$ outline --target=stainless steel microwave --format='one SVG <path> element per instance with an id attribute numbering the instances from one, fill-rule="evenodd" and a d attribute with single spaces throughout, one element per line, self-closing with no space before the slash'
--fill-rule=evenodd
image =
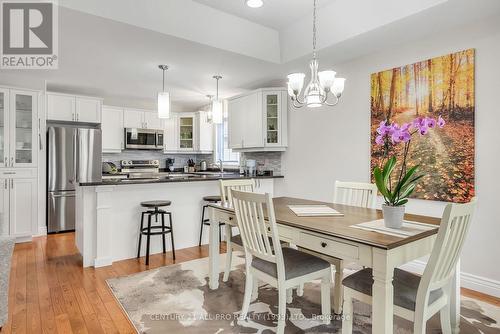
<path id="1" fill-rule="evenodd" d="M 131 149 L 154 150 L 159 150 L 163 149 L 164 141 L 164 135 L 163 130 L 145 129 L 125 128 L 125 149 Z"/>

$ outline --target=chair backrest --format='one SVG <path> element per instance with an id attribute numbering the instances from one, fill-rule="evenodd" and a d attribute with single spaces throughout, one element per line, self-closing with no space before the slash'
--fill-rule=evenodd
<path id="1" fill-rule="evenodd" d="M 471 221 L 474 210 L 477 202 L 473 199 L 470 203 L 462 204 L 448 204 L 445 209 L 441 221 L 437 237 L 418 289 L 417 302 L 422 307 L 428 304 L 428 296 L 431 291 L 447 286 L 450 282 L 455 272 L 455 270 Z"/>
<path id="2" fill-rule="evenodd" d="M 250 254 L 254 256 L 273 263 L 276 263 L 277 267 L 278 277 L 284 277 L 284 262 L 279 238 L 272 198 L 268 193 L 262 194 L 232 190 L 232 196 L 236 219 L 245 250 L 248 259 Z M 268 221 L 265 220 L 265 212 L 267 212 Z M 268 239 L 271 238 L 272 242 Z"/>
<path id="3" fill-rule="evenodd" d="M 351 182 L 347 182 L 335 181 L 334 198 L 334 203 L 360 207 L 371 208 L 376 208 L 377 188 L 375 184 L 367 183 Z"/>
<path id="4" fill-rule="evenodd" d="M 236 179 L 234 180 L 220 180 L 220 192 L 222 205 L 228 205 L 232 204 L 232 190 L 238 190 L 243 191 L 254 192 L 255 186 L 255 179 Z"/>

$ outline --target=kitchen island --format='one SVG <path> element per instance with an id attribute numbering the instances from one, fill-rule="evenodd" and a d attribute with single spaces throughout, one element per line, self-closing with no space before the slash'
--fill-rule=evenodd
<path id="1" fill-rule="evenodd" d="M 76 244 L 83 258 L 83 267 L 91 266 L 98 267 L 110 265 L 115 261 L 127 259 L 136 257 L 140 225 L 140 214 L 145 209 L 140 206 L 140 202 L 151 200 L 169 200 L 173 202 L 166 210 L 172 212 L 175 246 L 177 250 L 198 245 L 201 220 L 201 211 L 204 203 L 202 197 L 219 194 L 219 179 L 236 179 L 249 178 L 238 174 L 225 174 L 195 175 L 191 174 L 179 175 L 173 175 L 152 179 L 141 179 L 109 180 L 97 182 L 80 183 L 76 190 Z M 278 175 L 255 177 L 257 192 L 267 192 L 273 194 L 275 180 L 283 177 Z M 151 236 L 151 254 L 162 252 L 161 236 Z M 203 242 L 208 243 L 208 227 L 204 234 Z M 145 241 L 142 245 L 141 255 L 145 254 Z M 167 242 L 167 252 L 171 244 Z"/>

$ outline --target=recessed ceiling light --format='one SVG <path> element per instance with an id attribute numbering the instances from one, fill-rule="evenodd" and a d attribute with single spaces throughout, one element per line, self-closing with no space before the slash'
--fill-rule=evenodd
<path id="1" fill-rule="evenodd" d="M 263 1 L 261 0 L 246 0 L 245 2 L 248 7 L 255 8 L 259 8 L 263 6 Z"/>

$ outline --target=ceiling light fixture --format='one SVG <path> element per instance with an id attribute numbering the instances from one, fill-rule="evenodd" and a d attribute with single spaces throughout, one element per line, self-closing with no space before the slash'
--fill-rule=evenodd
<path id="1" fill-rule="evenodd" d="M 216 85 L 216 94 L 215 99 L 212 99 L 212 106 L 211 110 L 212 118 L 212 122 L 215 124 L 222 124 L 223 122 L 223 104 L 221 100 L 219 98 L 219 80 L 223 77 L 219 75 L 214 75 L 213 78 L 216 79 L 217 84 Z"/>
<path id="2" fill-rule="evenodd" d="M 170 97 L 170 93 L 165 91 L 165 75 L 166 69 L 167 71 L 169 67 L 166 65 L 160 65 L 158 66 L 163 72 L 163 86 L 162 91 L 158 93 L 157 101 L 158 113 L 158 117 L 161 118 L 166 119 L 170 118 L 170 112 L 171 106 Z"/>
<path id="3" fill-rule="evenodd" d="M 263 6 L 263 0 L 246 0 L 245 2 L 248 7 L 253 8 L 259 8 Z"/>
<path id="4" fill-rule="evenodd" d="M 303 87 L 305 75 L 304 73 L 293 73 L 288 76 L 288 92 L 293 102 L 294 107 L 298 108 L 306 106 L 312 108 L 324 105 L 329 106 L 335 106 L 340 100 L 344 88 L 345 78 L 336 78 L 336 72 L 332 70 L 318 72 L 318 61 L 316 47 L 316 0 L 313 0 L 313 58 L 310 63 L 311 79 L 304 91 L 302 101 L 299 97 Z M 329 96 L 331 92 L 334 98 L 331 103 L 327 101 Z"/>

